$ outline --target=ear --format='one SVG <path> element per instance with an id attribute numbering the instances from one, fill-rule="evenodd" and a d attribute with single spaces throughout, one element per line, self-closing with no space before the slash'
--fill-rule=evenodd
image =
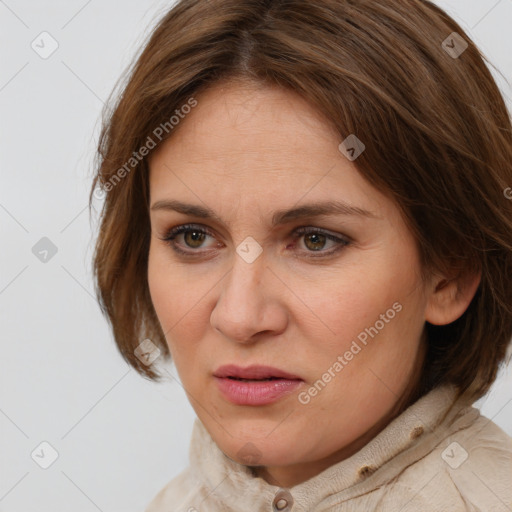
<path id="1" fill-rule="evenodd" d="M 463 315 L 473 298 L 481 281 L 481 271 L 475 273 L 468 272 L 462 273 L 455 277 L 439 276 L 433 280 L 432 292 L 429 297 L 425 313 L 425 320 L 434 325 L 445 325 L 455 321 Z"/>

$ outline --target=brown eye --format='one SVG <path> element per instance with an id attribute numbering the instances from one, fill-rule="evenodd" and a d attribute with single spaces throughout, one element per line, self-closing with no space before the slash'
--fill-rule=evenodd
<path id="1" fill-rule="evenodd" d="M 183 256 L 194 257 L 203 255 L 207 252 L 200 248 L 207 249 L 219 248 L 222 244 L 213 245 L 209 246 L 205 244 L 208 237 L 215 241 L 215 235 L 208 230 L 191 224 L 176 227 L 168 231 L 167 235 L 161 239 L 169 245 L 175 251 Z M 341 235 L 337 236 L 319 229 L 311 227 L 302 227 L 295 231 L 293 237 L 298 240 L 303 239 L 305 240 L 299 245 L 303 245 L 300 251 L 306 257 L 316 258 L 325 257 L 330 257 L 352 243 L 351 239 Z"/>
<path id="2" fill-rule="evenodd" d="M 176 227 L 168 231 L 165 237 L 160 238 L 165 242 L 174 250 L 181 255 L 195 256 L 204 251 L 194 250 L 203 247 L 207 238 L 215 239 L 215 236 L 208 230 L 188 224 Z"/>
<path id="3" fill-rule="evenodd" d="M 317 233 L 313 233 L 305 235 L 304 242 L 307 248 L 313 251 L 317 251 L 323 249 L 327 240 L 327 238 L 325 235 Z"/>
<path id="4" fill-rule="evenodd" d="M 301 227 L 296 230 L 294 234 L 294 238 L 299 239 L 303 239 L 302 245 L 306 248 L 302 250 L 306 257 L 314 258 L 329 257 L 351 244 L 351 239 L 341 235 L 335 235 L 317 228 L 311 227 Z"/>
<path id="5" fill-rule="evenodd" d="M 192 248 L 199 248 L 202 244 L 203 243 L 205 238 L 205 234 L 203 232 L 190 230 L 184 233 L 184 240 L 186 244 L 187 245 Z"/>

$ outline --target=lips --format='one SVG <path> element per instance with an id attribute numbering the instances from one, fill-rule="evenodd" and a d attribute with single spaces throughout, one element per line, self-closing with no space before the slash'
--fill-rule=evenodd
<path id="1" fill-rule="evenodd" d="M 218 368 L 214 374 L 215 381 L 219 391 L 226 400 L 238 406 L 264 406 L 272 404 L 290 395 L 306 383 L 298 376 L 273 367 L 259 365 L 255 365 L 245 368 L 234 365 L 226 365 Z"/>
<path id="2" fill-rule="evenodd" d="M 244 368 L 234 365 L 225 365 L 218 368 L 214 373 L 214 377 L 225 378 L 229 378 L 234 380 L 247 381 L 259 381 L 285 379 L 288 380 L 303 380 L 298 376 L 273 367 L 258 365 L 254 365 Z"/>

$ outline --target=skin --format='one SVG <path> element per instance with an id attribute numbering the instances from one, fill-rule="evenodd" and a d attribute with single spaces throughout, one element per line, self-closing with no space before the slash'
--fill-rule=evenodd
<path id="1" fill-rule="evenodd" d="M 276 88 L 221 82 L 197 96 L 198 104 L 169 138 L 150 155 L 150 207 L 163 200 L 177 200 L 212 209 L 221 220 L 197 217 L 164 209 L 150 209 L 152 232 L 148 265 L 148 281 L 151 297 L 179 375 L 194 410 L 221 450 L 230 458 L 244 465 L 239 451 L 252 442 L 259 457 L 253 473 L 274 485 L 291 488 L 355 453 L 388 424 L 407 405 L 425 353 L 424 321 L 440 324 L 453 321 L 464 312 L 478 285 L 477 277 L 463 286 L 442 276 L 421 280 L 418 248 L 395 204 L 367 182 L 337 148 L 342 139 L 315 109 L 294 93 Z M 297 391 L 272 404 L 261 406 L 238 406 L 223 398 L 212 374 L 219 366 L 232 363 L 244 367 L 254 364 L 270 365 L 297 375 L 305 381 Z M 299 403 L 298 394 L 311 387 L 350 348 L 352 341 L 397 302 L 403 307 L 308 404 Z M 270 225 L 273 211 L 329 200 L 340 201 L 371 212 L 372 216 L 334 215 L 296 219 L 277 227 Z M 170 228 L 190 223 L 213 234 L 194 239 L 193 229 L 173 241 L 192 256 L 178 255 L 164 238 Z M 248 264 L 235 250 L 250 235 L 264 250 L 254 262 Z M 313 227 L 350 240 L 347 246 L 313 235 L 292 236 L 299 226 Z M 338 246 L 341 250 L 320 258 Z"/>

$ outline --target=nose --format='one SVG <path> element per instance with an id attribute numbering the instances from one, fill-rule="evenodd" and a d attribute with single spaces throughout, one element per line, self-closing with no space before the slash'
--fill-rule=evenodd
<path id="1" fill-rule="evenodd" d="M 270 336 L 280 334 L 286 329 L 288 318 L 284 301 L 284 290 L 281 282 L 267 265 L 263 255 L 252 263 L 248 263 L 236 254 L 233 267 L 221 282 L 220 287 L 220 292 L 210 318 L 211 326 L 229 339 L 239 343 L 253 343 L 264 335 Z"/>

